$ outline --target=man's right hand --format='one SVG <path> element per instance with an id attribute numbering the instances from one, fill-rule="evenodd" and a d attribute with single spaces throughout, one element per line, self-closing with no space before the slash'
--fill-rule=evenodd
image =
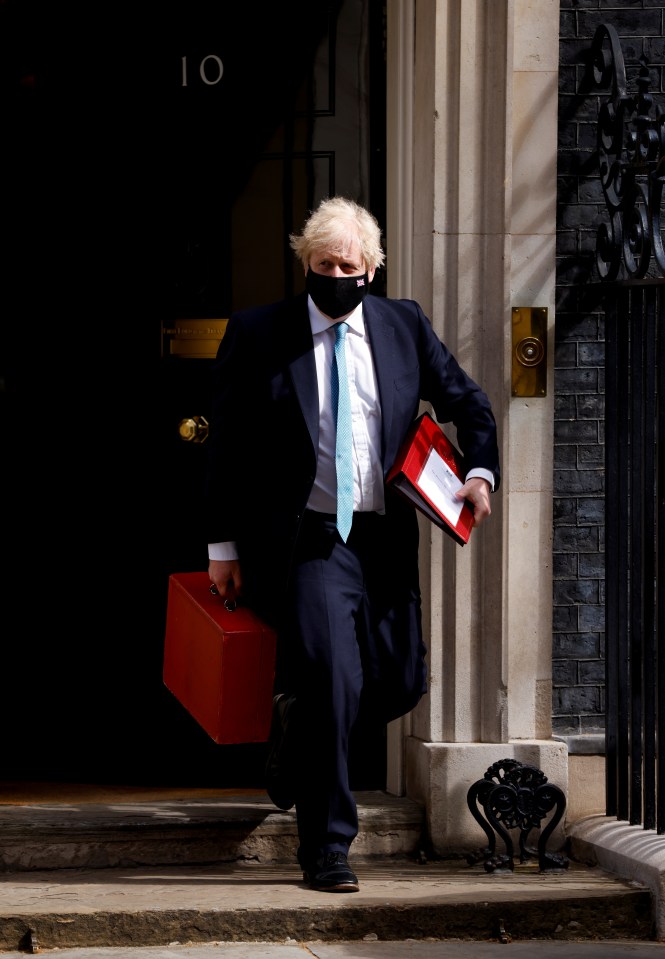
<path id="1" fill-rule="evenodd" d="M 211 582 L 216 588 L 221 599 L 235 603 L 242 594 L 242 578 L 239 560 L 210 560 L 208 570 Z"/>

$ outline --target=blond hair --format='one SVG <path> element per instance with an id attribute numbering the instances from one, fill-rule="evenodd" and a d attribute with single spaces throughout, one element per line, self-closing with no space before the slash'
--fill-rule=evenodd
<path id="1" fill-rule="evenodd" d="M 312 255 L 317 251 L 324 250 L 343 256 L 348 246 L 350 237 L 357 238 L 362 258 L 368 271 L 374 270 L 383 265 L 385 257 L 381 244 L 381 232 L 377 220 L 368 210 L 351 200 L 340 196 L 336 196 L 322 201 L 316 210 L 307 219 L 301 233 L 290 235 L 289 239 L 291 247 L 306 270 Z"/>

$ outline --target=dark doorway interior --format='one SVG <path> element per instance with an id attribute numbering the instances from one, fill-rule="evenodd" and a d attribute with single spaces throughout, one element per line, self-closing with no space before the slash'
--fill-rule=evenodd
<path id="1" fill-rule="evenodd" d="M 282 297 L 302 284 L 284 239 L 321 197 L 339 191 L 368 204 L 383 223 L 385 206 L 385 67 L 383 3 L 345 0 L 336 3 L 238 4 L 175 0 L 152 16 L 102 3 L 83 8 L 18 0 L 7 0 L 0 8 L 0 77 L 5 128 L 3 157 L 1 405 L 3 418 L 3 638 L 1 659 L 2 775 L 7 780 L 123 782 L 230 787 L 260 785 L 265 746 L 216 746 L 163 687 L 161 669 L 168 574 L 207 566 L 198 510 L 206 443 L 183 440 L 178 426 L 183 418 L 206 416 L 208 358 L 173 355 L 168 332 L 181 319 L 224 319 L 235 307 Z M 354 775 L 357 788 L 380 788 L 385 776 L 382 733 L 364 731 L 358 737 Z M 229 444 L 243 422 L 229 424 Z"/>

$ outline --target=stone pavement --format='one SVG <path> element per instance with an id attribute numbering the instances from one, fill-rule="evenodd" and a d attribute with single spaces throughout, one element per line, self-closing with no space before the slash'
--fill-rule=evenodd
<path id="1" fill-rule="evenodd" d="M 212 943 L 194 946 L 90 948 L 81 948 L 50 951 L 39 954 L 57 959 L 509 959 L 532 959 L 535 953 L 539 959 L 657 959 L 664 954 L 664 944 L 608 941 L 584 942 L 557 942 L 534 940 L 509 943 L 488 943 L 449 941 L 403 941 L 323 943 L 314 941 L 303 943 Z M 1 959 L 25 959 L 26 952 L 0 952 Z"/>

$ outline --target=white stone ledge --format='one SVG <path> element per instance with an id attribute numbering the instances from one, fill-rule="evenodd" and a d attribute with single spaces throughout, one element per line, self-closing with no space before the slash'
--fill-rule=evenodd
<path id="1" fill-rule="evenodd" d="M 594 864 L 625 879 L 640 883 L 649 888 L 653 897 L 655 930 L 658 941 L 665 941 L 665 837 L 652 830 L 607 816 L 592 816 L 576 821 L 569 829 L 570 851 L 575 860 Z"/>
<path id="2" fill-rule="evenodd" d="M 605 755 L 605 733 L 588 733 L 586 734 L 552 735 L 554 740 L 562 742 L 566 744 L 569 755 Z"/>

